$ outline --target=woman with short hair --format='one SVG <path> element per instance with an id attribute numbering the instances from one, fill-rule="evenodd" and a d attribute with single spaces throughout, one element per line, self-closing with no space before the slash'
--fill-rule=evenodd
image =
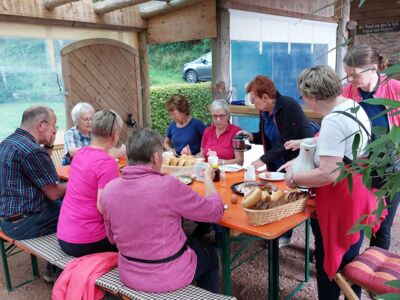
<path id="1" fill-rule="evenodd" d="M 351 100 L 341 96 L 342 88 L 338 75 L 328 66 L 323 65 L 303 70 L 298 80 L 298 88 L 306 105 L 314 111 L 324 115 L 318 140 L 317 153 L 315 159 L 316 168 L 309 171 L 293 173 L 291 163 L 287 163 L 285 179 L 287 185 L 292 188 L 299 186 L 313 188 L 316 195 L 315 202 L 317 220 L 312 218 L 311 224 L 315 238 L 315 253 L 319 299 L 329 300 L 338 299 L 340 294 L 340 289 L 333 280 L 336 273 L 358 255 L 364 236 L 363 232 L 348 233 L 363 215 L 368 215 L 367 222 L 375 222 L 375 217 L 370 215 L 377 207 L 376 196 L 363 185 L 361 174 L 352 174 L 352 191 L 349 190 L 347 179 L 334 183 L 339 175 L 338 164 L 343 162 L 344 158 L 354 159 L 352 148 L 354 138 L 356 133 L 360 134 L 360 146 L 358 150 L 358 157 L 367 155 L 365 148 L 368 142 L 368 135 L 371 131 L 368 116 L 358 104 Z M 352 118 L 343 114 L 342 112 L 348 113 L 357 118 L 365 127 L 368 133 L 361 129 L 359 124 Z M 360 298 L 361 291 L 360 287 L 352 287 Z M 374 232 L 379 228 L 379 224 L 375 224 L 373 228 Z"/>
<path id="2" fill-rule="evenodd" d="M 62 160 L 62 165 L 67 165 L 71 164 L 71 161 L 77 150 L 85 146 L 89 145 L 91 140 L 92 122 L 94 113 L 94 109 L 89 103 L 85 102 L 81 102 L 76 104 L 71 111 L 71 116 L 74 126 L 69 129 L 65 132 L 64 139 L 64 156 Z"/>
<path id="3" fill-rule="evenodd" d="M 179 289 L 195 282 L 201 287 L 212 292 L 217 292 L 219 287 L 218 278 L 218 272 L 219 264 L 217 255 L 212 247 L 205 247 L 197 242 L 188 242 L 181 224 L 182 218 L 206 222 L 217 222 L 223 217 L 223 203 L 213 184 L 213 171 L 208 167 L 204 173 L 205 196 L 201 196 L 173 176 L 160 173 L 162 162 L 163 140 L 160 134 L 151 129 L 141 128 L 132 130 L 128 135 L 127 146 L 128 166 L 122 170 L 122 176 L 110 182 L 106 187 L 100 200 L 104 215 L 105 224 L 108 237 L 119 248 L 119 260 L 118 271 L 122 283 L 132 289 L 149 292 L 167 292 Z"/>
<path id="4" fill-rule="evenodd" d="M 112 110 L 102 110 L 95 113 L 93 120 L 93 127 L 91 144 L 78 150 L 75 154 L 70 169 L 70 175 L 66 193 L 61 208 L 57 231 L 57 235 L 61 249 L 68 254 L 77 257 L 93 253 L 109 251 L 117 251 L 114 245 L 110 244 L 107 238 L 99 200 L 106 184 L 113 179 L 118 177 L 118 165 L 114 158 L 108 154 L 110 149 L 115 145 L 119 138 L 123 122 L 120 116 Z"/>
<path id="5" fill-rule="evenodd" d="M 243 151 L 238 151 L 234 150 L 233 143 L 232 141 L 234 137 L 241 129 L 237 126 L 230 123 L 230 111 L 228 103 L 222 100 L 216 100 L 211 103 L 210 111 L 212 119 L 212 125 L 206 128 L 204 132 L 201 144 L 201 150 L 198 156 L 203 157 L 207 160 L 209 156 L 216 155 L 219 159 L 218 163 L 221 165 L 228 164 L 237 164 L 242 165 L 244 161 Z"/>
<path id="6" fill-rule="evenodd" d="M 165 104 L 166 109 L 169 113 L 173 121 L 170 124 L 167 129 L 166 136 L 164 140 L 164 148 L 173 152 L 178 155 L 185 154 L 191 154 L 195 155 L 200 152 L 201 139 L 206 126 L 203 122 L 192 117 L 190 113 L 190 104 L 186 96 L 182 95 L 172 95 Z"/>

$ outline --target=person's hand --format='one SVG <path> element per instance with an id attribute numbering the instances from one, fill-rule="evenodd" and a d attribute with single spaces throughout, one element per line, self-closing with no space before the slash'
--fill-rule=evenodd
<path id="1" fill-rule="evenodd" d="M 251 165 L 252 165 L 255 167 L 255 171 L 256 170 L 265 164 L 264 163 L 262 160 L 258 159 L 258 160 L 252 162 Z"/>
<path id="2" fill-rule="evenodd" d="M 213 156 L 217 156 L 217 152 L 216 151 L 212 151 L 210 148 L 207 153 L 207 155 L 208 157 Z"/>
<path id="3" fill-rule="evenodd" d="M 296 151 L 297 150 L 300 148 L 300 145 L 302 141 L 301 139 L 297 140 L 293 140 L 287 141 L 284 145 L 285 149 L 288 150 Z"/>
<path id="4" fill-rule="evenodd" d="M 250 132 L 243 130 L 239 130 L 241 131 L 237 132 L 237 135 L 242 135 L 246 137 L 250 142 L 252 142 L 254 138 L 252 134 Z"/>
<path id="5" fill-rule="evenodd" d="M 184 154 L 188 155 L 192 155 L 191 150 L 189 145 L 186 145 L 183 149 L 182 148 L 181 155 Z"/>
<path id="6" fill-rule="evenodd" d="M 284 169 L 287 170 L 289 167 L 292 168 L 292 166 L 296 158 L 294 159 L 293 159 L 280 166 L 277 170 L 277 172 L 279 172 Z"/>
<path id="7" fill-rule="evenodd" d="M 285 181 L 286 185 L 290 188 L 295 188 L 296 186 L 291 179 L 293 175 L 293 173 L 291 165 L 286 168 L 285 179 Z"/>
<path id="8" fill-rule="evenodd" d="M 203 172 L 204 180 L 206 180 L 213 181 L 213 180 L 215 176 L 215 169 L 214 169 L 209 166 L 208 166 L 204 168 Z"/>

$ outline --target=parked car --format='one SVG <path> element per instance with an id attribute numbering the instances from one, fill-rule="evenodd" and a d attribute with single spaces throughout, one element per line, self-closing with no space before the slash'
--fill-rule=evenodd
<path id="1" fill-rule="evenodd" d="M 191 62 L 184 64 L 182 74 L 182 78 L 189 83 L 195 83 L 199 81 L 204 81 L 211 80 L 212 68 L 212 61 L 211 52 L 209 52 Z"/>

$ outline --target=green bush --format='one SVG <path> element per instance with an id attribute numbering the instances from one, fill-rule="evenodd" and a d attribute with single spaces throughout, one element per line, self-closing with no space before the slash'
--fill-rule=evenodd
<path id="1" fill-rule="evenodd" d="M 193 117 L 201 120 L 206 124 L 210 124 L 211 119 L 208 106 L 212 101 L 211 85 L 209 81 L 205 83 L 191 84 L 175 84 L 151 87 L 150 93 L 151 101 L 151 105 L 152 113 L 151 111 L 152 128 L 157 131 L 163 136 L 165 136 L 166 129 L 171 121 L 170 117 L 165 108 L 165 103 L 172 94 L 182 94 L 188 97 L 191 107 L 191 113 Z"/>

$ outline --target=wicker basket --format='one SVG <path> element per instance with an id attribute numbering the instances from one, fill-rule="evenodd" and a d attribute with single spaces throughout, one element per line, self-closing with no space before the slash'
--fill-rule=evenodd
<path id="1" fill-rule="evenodd" d="M 305 197 L 298 200 L 282 205 L 272 208 L 264 210 L 258 210 L 243 208 L 247 215 L 249 220 L 250 225 L 255 226 L 259 226 L 271 223 L 287 217 L 303 211 L 304 212 L 307 201 L 309 197 Z"/>
<path id="2" fill-rule="evenodd" d="M 194 165 L 184 166 L 176 166 L 162 165 L 161 172 L 161 173 L 165 174 L 169 174 L 173 173 L 180 172 L 183 174 L 188 175 L 194 174 Z"/>

